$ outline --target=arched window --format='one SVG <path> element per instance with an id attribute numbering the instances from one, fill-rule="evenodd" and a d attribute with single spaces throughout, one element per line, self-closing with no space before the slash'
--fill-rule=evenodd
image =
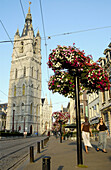
<path id="1" fill-rule="evenodd" d="M 15 78 L 17 78 L 17 68 L 15 71 Z"/>
<path id="2" fill-rule="evenodd" d="M 13 107 L 15 107 L 15 103 L 13 103 Z"/>
<path id="3" fill-rule="evenodd" d="M 24 97 L 25 93 L 25 85 L 23 83 L 22 90 L 22 94 Z"/>
<path id="4" fill-rule="evenodd" d="M 32 114 L 32 104 L 31 102 L 30 109 L 30 114 Z"/>
<path id="5" fill-rule="evenodd" d="M 26 75 L 26 67 L 24 67 L 24 78 Z"/>
<path id="6" fill-rule="evenodd" d="M 16 95 L 16 86 L 14 86 L 14 98 Z"/>
<path id="7" fill-rule="evenodd" d="M 22 106 L 24 106 L 24 103 L 22 103 Z"/>

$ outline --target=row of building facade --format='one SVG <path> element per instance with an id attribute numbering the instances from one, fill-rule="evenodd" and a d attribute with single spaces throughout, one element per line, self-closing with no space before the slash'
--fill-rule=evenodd
<path id="1" fill-rule="evenodd" d="M 84 122 L 85 118 L 86 115 L 89 119 L 90 125 L 91 123 L 92 128 L 96 129 L 97 123 L 99 122 L 99 118 L 102 117 L 109 130 L 111 137 L 111 86 L 109 91 L 101 92 L 99 90 L 98 94 L 93 92 L 94 93 L 87 94 L 87 91 L 84 91 L 82 95 L 80 95 L 80 107 L 81 123 Z M 104 53 L 105 57 L 100 57 L 99 60 L 101 67 L 105 70 L 106 70 L 109 76 L 109 80 L 111 84 L 111 43 L 110 43 L 107 49 L 104 50 Z M 68 102 L 67 110 L 70 114 L 70 123 L 76 123 L 76 115 L 75 104 L 75 100 L 71 99 L 70 100 L 69 104 Z"/>

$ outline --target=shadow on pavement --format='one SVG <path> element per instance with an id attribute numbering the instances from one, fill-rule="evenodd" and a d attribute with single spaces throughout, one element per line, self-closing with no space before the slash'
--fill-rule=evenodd
<path id="1" fill-rule="evenodd" d="M 44 157 L 46 155 L 41 155 L 40 157 L 34 160 L 34 163 L 38 161 L 40 159 Z"/>
<path id="2" fill-rule="evenodd" d="M 111 155 L 109 158 L 110 162 L 111 160 Z"/>
<path id="3" fill-rule="evenodd" d="M 56 170 L 62 170 L 64 166 L 58 166 L 60 167 Z"/>
<path id="4" fill-rule="evenodd" d="M 67 145 L 77 145 L 76 142 L 72 142 Z"/>
<path id="5" fill-rule="evenodd" d="M 42 153 L 48 149 L 44 149 L 44 150 L 39 153 Z"/>
<path id="6" fill-rule="evenodd" d="M 97 145 L 92 144 L 93 147 L 96 151 L 97 149 Z"/>

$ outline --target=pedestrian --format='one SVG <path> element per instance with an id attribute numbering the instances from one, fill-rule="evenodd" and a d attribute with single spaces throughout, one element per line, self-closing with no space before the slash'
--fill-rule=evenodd
<path id="1" fill-rule="evenodd" d="M 90 123 L 88 121 L 88 117 L 85 117 L 85 121 L 86 122 L 82 123 L 81 128 L 83 141 L 85 146 L 85 150 L 87 154 L 88 152 L 88 147 L 92 147 L 91 143 L 90 142 L 90 132 L 92 137 L 92 131 L 90 127 Z"/>
<path id="2" fill-rule="evenodd" d="M 105 153 L 107 153 L 106 148 L 107 139 L 106 139 L 108 134 L 109 137 L 109 133 L 107 128 L 104 122 L 103 123 L 103 118 L 101 117 L 97 126 L 97 130 L 99 131 L 99 140 L 97 150 L 98 152 L 102 145 L 102 151 Z"/>

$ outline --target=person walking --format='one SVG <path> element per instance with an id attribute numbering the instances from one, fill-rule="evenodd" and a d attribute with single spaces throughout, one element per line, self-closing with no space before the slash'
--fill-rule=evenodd
<path id="1" fill-rule="evenodd" d="M 101 117 L 97 126 L 97 130 L 99 131 L 99 142 L 98 143 L 97 150 L 98 152 L 100 148 L 102 145 L 102 151 L 105 153 L 107 153 L 106 148 L 107 139 L 106 139 L 108 134 L 109 137 L 109 133 L 107 128 L 104 122 L 103 123 L 103 118 Z"/>
<path id="2" fill-rule="evenodd" d="M 90 128 L 90 123 L 88 121 L 88 117 L 85 117 L 85 121 L 86 122 L 82 123 L 81 128 L 83 141 L 85 146 L 85 150 L 87 154 L 88 152 L 88 147 L 92 147 L 91 143 L 90 142 L 90 132 L 92 137 L 92 130 Z"/>

